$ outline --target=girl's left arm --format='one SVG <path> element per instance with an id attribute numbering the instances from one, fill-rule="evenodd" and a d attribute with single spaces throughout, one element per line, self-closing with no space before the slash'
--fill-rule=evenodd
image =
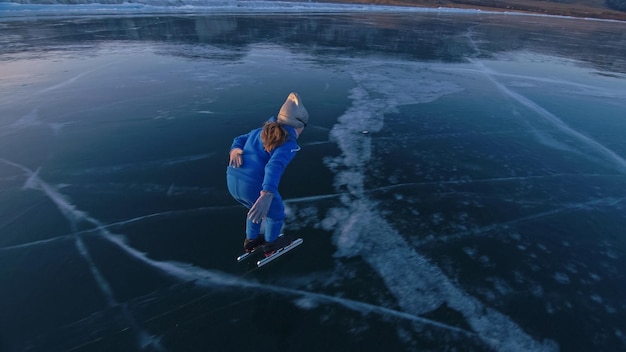
<path id="1" fill-rule="evenodd" d="M 236 148 L 243 149 L 244 146 L 249 136 L 249 133 L 242 135 L 234 138 L 230 148 L 231 150 Z"/>
<path id="2" fill-rule="evenodd" d="M 280 180 L 287 166 L 295 156 L 299 148 L 296 144 L 290 146 L 290 143 L 286 143 L 273 151 L 269 161 L 265 167 L 265 173 L 263 183 L 263 190 L 273 193 L 277 193 Z"/>

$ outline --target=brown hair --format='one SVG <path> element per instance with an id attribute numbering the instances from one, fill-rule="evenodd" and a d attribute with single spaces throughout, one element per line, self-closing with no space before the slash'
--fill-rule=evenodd
<path id="1" fill-rule="evenodd" d="M 287 141 L 288 133 L 283 126 L 279 123 L 275 121 L 269 121 L 264 124 L 260 137 L 266 151 L 270 152 Z"/>

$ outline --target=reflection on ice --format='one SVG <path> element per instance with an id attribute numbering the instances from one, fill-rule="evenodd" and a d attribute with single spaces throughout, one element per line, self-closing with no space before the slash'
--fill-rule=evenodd
<path id="1" fill-rule="evenodd" d="M 81 344 L 111 349 L 183 350 L 191 344 L 229 350 L 227 338 L 244 330 L 262 337 L 313 349 L 320 333 L 337 333 L 332 342 L 348 349 L 379 350 L 368 338 L 381 335 L 398 350 L 430 345 L 448 349 L 463 345 L 469 350 L 527 351 L 623 346 L 623 318 L 618 313 L 624 290 L 620 274 L 625 256 L 620 240 L 625 221 L 623 114 L 624 59 L 603 51 L 597 39 L 608 30 L 595 22 L 561 46 L 559 30 L 540 41 L 545 29 L 534 17 L 520 25 L 502 17 L 343 13 L 339 15 L 302 14 L 116 17 L 30 23 L 4 22 L 9 45 L 0 55 L 5 70 L 32 65 L 40 74 L 21 83 L 14 77 L 0 87 L 11 98 L 0 103 L 0 196 L 2 241 L 0 283 L 9 293 L 1 298 L 10 319 L 0 318 L 16 336 L 6 340 L 9 347 L 72 348 Z M 295 88 L 310 100 L 312 122 L 301 138 L 302 153 L 280 185 L 288 207 L 288 231 L 305 238 L 306 245 L 268 270 L 249 273 L 233 261 L 239 250 L 244 210 L 232 203 L 224 188 L 224 168 L 231 139 L 243 129 L 255 127 L 275 112 L 274 99 Z M 59 278 L 72 289 L 59 289 L 26 307 L 51 319 L 33 321 L 28 314 L 18 317 L 19 293 L 55 289 L 47 277 Z M 73 303 L 75 292 L 86 293 Z M 254 347 L 255 341 L 236 343 Z"/>

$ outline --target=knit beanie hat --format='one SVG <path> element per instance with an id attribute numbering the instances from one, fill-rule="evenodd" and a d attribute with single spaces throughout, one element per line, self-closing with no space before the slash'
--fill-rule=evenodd
<path id="1" fill-rule="evenodd" d="M 297 93 L 291 92 L 282 106 L 278 114 L 277 122 L 297 128 L 305 127 L 308 123 L 309 117 L 308 113 L 303 104 L 301 99 Z"/>

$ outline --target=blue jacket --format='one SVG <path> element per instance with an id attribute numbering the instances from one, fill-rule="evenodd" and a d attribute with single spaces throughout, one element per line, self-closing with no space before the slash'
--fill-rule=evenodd
<path id="1" fill-rule="evenodd" d="M 239 168 L 227 167 L 228 174 L 255 184 L 261 183 L 263 190 L 274 193 L 278 193 L 278 185 L 286 167 L 300 149 L 296 141 L 297 137 L 295 129 L 292 126 L 282 125 L 288 133 L 288 137 L 286 142 L 271 152 L 266 152 L 260 137 L 262 128 L 258 128 L 238 137 L 234 138 L 231 148 L 239 148 L 243 150 L 243 163 Z M 269 121 L 276 121 L 273 117 Z"/>

